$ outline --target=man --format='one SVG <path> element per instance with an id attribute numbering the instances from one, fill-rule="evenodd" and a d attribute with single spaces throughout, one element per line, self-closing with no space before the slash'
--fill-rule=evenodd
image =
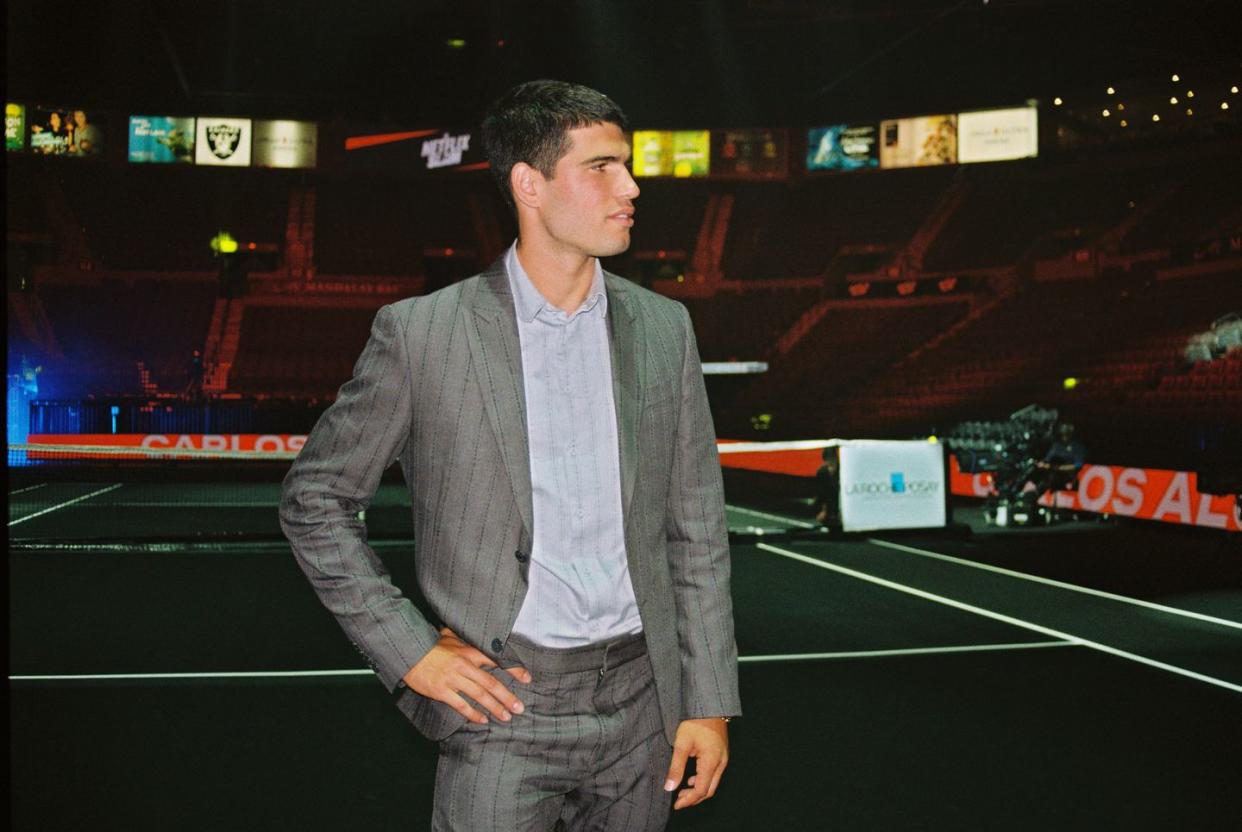
<path id="1" fill-rule="evenodd" d="M 1061 423 L 1057 429 L 1057 438 L 1049 447 L 1042 460 L 1036 462 L 1029 481 L 1024 485 L 1022 493 L 1033 500 L 1050 490 L 1065 487 L 1072 484 L 1085 463 L 1086 453 L 1085 445 L 1075 439 L 1075 427 L 1069 423 Z"/>
<path id="2" fill-rule="evenodd" d="M 818 524 L 832 530 L 841 530 L 840 506 L 839 449 L 835 447 L 824 447 L 821 452 L 821 464 L 816 473 L 815 519 Z"/>
<path id="3" fill-rule="evenodd" d="M 611 100 L 590 88 L 538 80 L 513 88 L 492 105 L 482 126 L 491 168 L 518 221 L 519 241 L 484 273 L 429 295 L 382 308 L 352 378 L 311 434 L 286 479 L 280 518 L 298 561 L 322 599 L 421 733 L 440 743 L 433 825 L 439 829 L 650 829 L 664 828 L 669 809 L 690 806 L 713 795 L 727 761 L 727 718 L 740 714 L 721 473 L 697 350 L 685 308 L 601 270 L 598 259 L 627 249 L 639 190 L 629 173 L 625 117 Z M 383 471 L 396 458 L 409 486 L 414 516 L 417 578 L 429 609 L 419 610 L 399 592 L 365 542 L 364 511 Z M 690 757 L 697 772 L 682 782 Z"/>

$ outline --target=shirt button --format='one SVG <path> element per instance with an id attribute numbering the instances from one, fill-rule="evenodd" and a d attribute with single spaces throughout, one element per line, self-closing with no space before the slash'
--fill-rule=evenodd
<path id="1" fill-rule="evenodd" d="M 499 653 L 503 650 L 504 644 L 499 638 L 495 638 L 491 643 L 492 648 L 495 653 Z"/>
<path id="2" fill-rule="evenodd" d="M 517 561 L 521 563 L 526 563 L 530 557 L 527 554 L 520 550 L 515 551 L 514 555 Z"/>

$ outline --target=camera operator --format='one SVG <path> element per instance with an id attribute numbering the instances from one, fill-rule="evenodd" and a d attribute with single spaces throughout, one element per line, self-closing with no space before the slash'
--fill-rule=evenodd
<path id="1" fill-rule="evenodd" d="M 1048 449 L 1042 460 L 1038 461 L 1022 490 L 1023 495 L 1035 500 L 1046 491 L 1060 488 L 1074 482 L 1079 471 L 1085 463 L 1086 453 L 1085 446 L 1074 438 L 1075 430 L 1073 424 L 1063 423 L 1058 426 L 1057 438 Z"/>

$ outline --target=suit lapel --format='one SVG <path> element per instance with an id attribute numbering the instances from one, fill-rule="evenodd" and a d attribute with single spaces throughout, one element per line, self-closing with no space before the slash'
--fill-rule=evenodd
<path id="1" fill-rule="evenodd" d="M 624 517 L 628 520 L 634 492 L 639 449 L 638 444 L 639 427 L 642 413 L 646 357 L 641 320 L 636 314 L 625 279 L 606 273 L 611 361 L 619 443 L 621 482 Z"/>
<path id="2" fill-rule="evenodd" d="M 503 256 L 475 281 L 473 296 L 464 300 L 468 311 L 467 332 L 476 374 L 482 389 L 485 410 L 497 440 L 521 517 L 529 535 L 533 535 L 533 503 L 520 344 L 514 307 Z"/>

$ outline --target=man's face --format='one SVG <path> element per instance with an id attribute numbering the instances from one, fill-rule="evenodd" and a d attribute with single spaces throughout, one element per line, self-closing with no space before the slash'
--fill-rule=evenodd
<path id="1" fill-rule="evenodd" d="M 552 179 L 536 176 L 540 198 L 538 213 L 548 236 L 561 250 L 596 257 L 608 257 L 625 251 L 630 246 L 630 230 L 634 223 L 634 200 L 639 194 L 639 189 L 626 166 L 630 155 L 628 143 L 620 127 L 610 123 L 601 123 L 568 131 L 569 149 L 557 162 Z"/>
<path id="2" fill-rule="evenodd" d="M 73 120 L 77 127 L 81 128 L 85 126 L 87 119 L 84 111 L 74 111 L 72 115 Z"/>

